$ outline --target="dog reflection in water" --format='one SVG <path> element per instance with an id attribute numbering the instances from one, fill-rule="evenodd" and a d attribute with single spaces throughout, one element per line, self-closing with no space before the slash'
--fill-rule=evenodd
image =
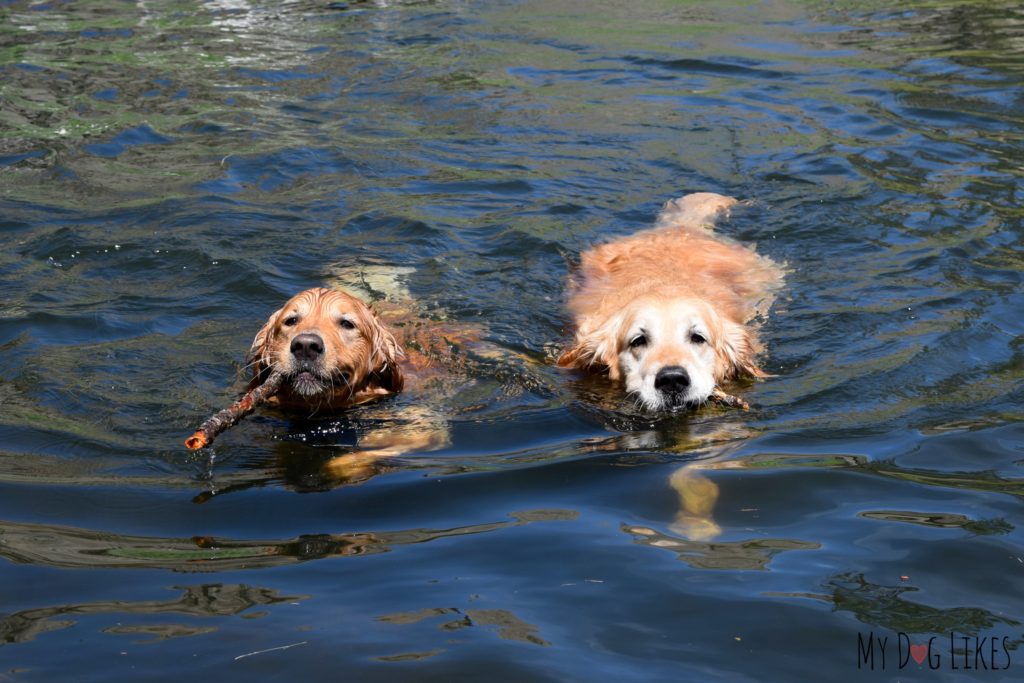
<path id="1" fill-rule="evenodd" d="M 631 451 L 673 453 L 686 457 L 705 456 L 679 466 L 669 475 L 667 483 L 678 499 L 675 515 L 667 528 L 672 534 L 693 541 L 710 541 L 721 535 L 722 529 L 712 516 L 720 493 L 719 485 L 704 472 L 741 466 L 729 456 L 753 432 L 741 423 L 712 423 L 692 424 L 672 421 L 664 424 L 657 430 L 620 434 L 597 448 L 614 452 Z M 712 457 L 705 457 L 710 450 L 716 454 Z"/>
<path id="2" fill-rule="evenodd" d="M 686 465 L 676 470 L 670 477 L 670 485 L 679 496 L 679 507 L 675 521 L 670 527 L 671 531 L 687 539 L 698 541 L 712 540 L 721 534 L 721 529 L 711 516 L 719 496 L 719 487 L 692 465 Z"/>

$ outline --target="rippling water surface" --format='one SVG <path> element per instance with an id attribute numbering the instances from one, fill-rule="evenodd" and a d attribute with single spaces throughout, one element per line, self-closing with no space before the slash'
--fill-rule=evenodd
<path id="1" fill-rule="evenodd" d="M 1024 352 L 1024 185 L 1024 12 L 1015 2 L 545 2 L 57 1 L 0 4 L 0 681 L 178 680 L 195 674 L 233 679 L 487 680 L 1020 680 L 1024 667 L 1024 549 L 1022 543 Z M 583 248 L 648 225 L 665 199 L 703 189 L 757 200 L 722 229 L 787 266 L 787 284 L 764 327 L 768 381 L 739 389 L 756 407 L 748 413 L 718 410 L 664 420 L 638 414 L 602 382 L 561 373 L 550 362 L 567 337 L 563 285 Z M 320 464 L 350 449 L 362 430 L 392 426 L 405 399 L 306 425 L 259 413 L 224 435 L 210 452 L 187 454 L 180 442 L 199 421 L 237 396 L 244 354 L 257 327 L 287 296 L 311 285 L 354 284 L 369 296 L 386 287 L 405 288 L 429 315 L 476 324 L 500 353 L 481 358 L 438 405 L 451 421 L 447 449 L 397 458 L 357 485 L 325 479 Z M 678 474 L 697 462 L 720 491 L 710 535 L 681 525 Z M 878 643 L 871 663 L 859 649 L 870 636 L 889 639 L 884 670 Z M 907 656 L 935 636 L 933 650 L 921 665 Z"/>

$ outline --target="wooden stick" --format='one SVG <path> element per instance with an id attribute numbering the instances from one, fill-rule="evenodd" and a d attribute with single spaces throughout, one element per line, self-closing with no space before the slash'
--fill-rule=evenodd
<path id="1" fill-rule="evenodd" d="M 749 410 L 749 404 L 743 399 L 726 393 L 718 387 L 715 387 L 710 396 L 708 401 L 713 401 L 725 406 L 739 408 L 745 410 Z"/>
<path id="2" fill-rule="evenodd" d="M 238 401 L 227 408 L 220 411 L 204 422 L 185 442 L 186 447 L 192 450 L 198 450 L 211 444 L 217 435 L 228 429 L 254 410 L 258 405 L 266 401 L 278 391 L 284 379 L 284 375 L 278 372 L 273 372 L 265 382 L 248 392 Z"/>

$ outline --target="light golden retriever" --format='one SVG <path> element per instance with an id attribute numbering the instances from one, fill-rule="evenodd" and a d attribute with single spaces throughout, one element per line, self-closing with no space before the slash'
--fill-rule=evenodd
<path id="1" fill-rule="evenodd" d="M 782 270 L 775 263 L 746 246 L 724 240 L 713 233 L 714 222 L 738 202 L 733 198 L 711 193 L 695 193 L 665 203 L 654 228 L 593 248 L 583 254 L 578 281 L 570 294 L 569 305 L 575 321 L 575 343 L 558 358 L 559 366 L 604 372 L 610 379 L 624 382 L 625 388 L 645 410 L 657 411 L 697 407 L 706 402 L 720 383 L 741 377 L 764 377 L 755 359 L 761 348 L 753 320 L 766 312 L 782 279 Z"/>
<path id="2" fill-rule="evenodd" d="M 742 377 L 765 377 L 756 360 L 761 349 L 755 322 L 767 313 L 784 272 L 776 263 L 749 248 L 714 235 L 714 223 L 738 203 L 733 198 L 711 193 L 694 193 L 666 203 L 653 228 L 591 249 L 582 256 L 580 275 L 568 299 L 576 327 L 574 344 L 559 357 L 560 366 L 596 371 L 625 384 L 625 389 L 646 410 L 661 411 L 698 407 L 707 401 L 721 383 Z M 670 529 L 691 541 L 708 542 L 722 532 L 712 515 L 720 488 L 700 471 L 730 467 L 729 463 L 705 463 L 698 461 L 682 465 L 668 480 L 679 497 L 679 510 Z"/>

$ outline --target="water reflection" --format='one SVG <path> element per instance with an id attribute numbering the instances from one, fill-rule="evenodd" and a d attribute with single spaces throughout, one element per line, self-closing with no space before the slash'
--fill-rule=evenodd
<path id="1" fill-rule="evenodd" d="M 435 626 L 440 630 L 450 632 L 477 627 L 493 627 L 501 639 L 545 646 L 552 644 L 537 635 L 539 628 L 520 619 L 508 610 L 502 609 L 465 609 L 450 607 L 430 608 L 409 612 L 396 613 L 377 617 L 378 621 L 396 625 L 411 625 L 435 619 L 444 619 Z M 394 657 L 387 657 L 393 661 Z"/>
<path id="2" fill-rule="evenodd" d="M 400 665 L 403 676 L 597 679 L 758 679 L 802 680 L 833 667 L 851 623 L 905 630 L 1006 626 L 1022 612 L 1016 586 L 1022 402 L 1024 396 L 1022 215 L 1022 12 L 1019 2 L 917 1 L 710 3 L 525 0 L 513 3 L 449 2 L 32 2 L 13 0 L 0 9 L 0 301 L 0 519 L 0 568 L 23 604 L 52 604 L 45 575 L 55 566 L 84 581 L 59 608 L 7 616 L 4 634 L 56 633 L 16 653 L 48 680 L 138 676 L 111 657 L 99 662 L 64 623 L 77 606 L 117 609 L 89 592 L 122 585 L 146 597 L 163 588 L 168 573 L 266 568 L 311 585 L 305 606 L 333 641 L 360 642 L 368 616 L 430 614 L 413 623 L 368 620 L 391 640 L 357 650 L 385 655 L 277 653 L 292 677 L 327 678 L 339 662 L 356 679 L 374 680 Z M 792 276 L 765 328 L 771 380 L 742 389 L 759 408 L 743 415 L 708 412 L 663 423 L 630 412 L 615 395 L 544 366 L 566 336 L 561 298 L 567 273 L 583 248 L 647 224 L 665 198 L 701 188 L 760 199 L 763 210 L 735 218 L 727 233 L 792 266 Z M 367 264 L 392 272 L 427 310 L 482 327 L 495 346 L 531 360 L 510 368 L 481 362 L 461 397 L 443 408 L 451 418 L 451 447 L 346 479 L 323 476 L 322 462 L 349 450 L 363 425 L 388 428 L 387 411 L 333 426 L 294 425 L 265 413 L 246 420 L 200 459 L 181 454 L 181 433 L 238 393 L 232 379 L 263 313 L 292 292 L 339 279 Z M 166 675 L 194 675 L 188 636 L 210 626 L 159 619 L 128 623 L 132 638 L 165 637 Z M 351 635 L 327 590 L 351 564 L 307 561 L 369 555 L 379 571 L 350 596 Z M 536 586 L 557 585 L 572 564 L 595 570 L 622 590 L 608 599 L 584 600 Z M 687 464 L 722 495 L 718 509 L 681 500 L 670 473 Z M 540 525 L 496 516 L 499 509 L 578 509 L 580 523 Z M 233 652 L 247 622 L 221 618 L 203 640 L 218 652 Z M 178 513 L 204 530 L 231 528 L 228 539 L 166 529 Z M 410 575 L 461 577 L 425 597 Z M 127 509 L 137 535 L 96 531 Z M 767 624 L 760 639 L 732 640 L 736 621 Z M 278 609 L 256 623 L 271 634 L 291 625 Z M 904 575 L 935 582 L 916 590 L 872 577 Z M 307 534 L 337 527 L 337 506 L 351 503 L 348 532 Z M 241 517 L 251 508 L 273 516 L 275 532 Z M 205 507 L 188 500 L 243 490 Z M 963 435 L 952 447 L 931 447 L 953 430 Z M 445 639 L 453 633 L 475 642 L 458 651 Z M 663 580 L 665 568 L 703 583 Z M 389 505 L 396 488 L 417 504 Z M 700 623 L 679 620 L 694 604 Z"/>
<path id="3" fill-rule="evenodd" d="M 821 547 L 821 543 L 791 539 L 760 538 L 725 542 L 714 542 L 695 540 L 686 537 L 658 531 L 649 527 L 623 524 L 621 530 L 633 536 L 635 543 L 676 553 L 679 560 L 694 568 L 724 570 L 767 570 L 772 559 L 781 553 L 793 550 L 815 550 Z"/>
<path id="4" fill-rule="evenodd" d="M 849 469 L 888 478 L 924 484 L 931 487 L 948 488 L 1000 493 L 1024 497 L 1024 478 L 1006 477 L 989 470 L 945 472 L 921 468 L 900 466 L 895 460 L 875 459 L 863 455 L 758 453 L 731 460 L 702 463 L 701 470 L 755 469 L 759 470 L 812 468 Z"/>
<path id="5" fill-rule="evenodd" d="M 150 644 L 170 639 L 210 634 L 216 631 L 216 627 L 187 626 L 179 624 L 159 624 L 155 625 L 118 625 L 105 628 L 102 632 L 114 635 L 142 636 L 145 638 L 134 642 L 140 644 Z"/>
<path id="6" fill-rule="evenodd" d="M 999 625 L 1020 626 L 1021 622 L 1008 616 L 997 614 L 985 609 L 968 607 L 941 608 L 922 603 L 920 597 L 913 595 L 920 589 L 909 585 L 888 586 L 871 582 L 863 574 L 850 572 L 833 576 L 825 583 L 826 595 L 837 611 L 849 612 L 863 623 L 891 630 L 895 632 L 947 634 L 954 631 L 969 635 L 978 635 Z"/>
<path id="7" fill-rule="evenodd" d="M 26 643 L 43 634 L 72 627 L 78 622 L 71 617 L 101 614 L 117 614 L 150 616 L 165 614 L 184 615 L 194 617 L 218 617 L 238 615 L 254 607 L 306 600 L 308 596 L 282 596 L 276 590 L 241 584 L 235 585 L 216 583 L 173 588 L 183 592 L 177 599 L 162 601 L 113 601 L 85 603 L 23 610 L 0 619 L 0 643 Z M 158 639 L 212 632 L 215 628 L 183 626 L 179 624 L 113 627 L 106 632 L 154 635 Z"/>
<path id="8" fill-rule="evenodd" d="M 0 555 L 12 561 L 68 568 L 131 568 L 164 569 L 183 572 L 214 572 L 257 569 L 332 557 L 357 556 L 388 552 L 399 546 L 423 543 L 440 539 L 486 533 L 539 522 L 570 521 L 578 517 L 573 510 L 529 510 L 510 514 L 513 520 L 440 529 L 414 529 L 394 531 L 303 535 L 293 539 L 275 540 L 246 540 L 199 536 L 188 538 L 170 538 L 123 535 L 65 526 L 4 522 L 0 523 Z"/>
<path id="9" fill-rule="evenodd" d="M 900 522 L 938 528 L 960 528 L 972 534 L 979 535 L 999 535 L 1011 533 L 1016 527 L 1003 519 L 975 520 L 961 514 L 934 512 L 925 512 L 886 510 L 866 511 L 859 513 L 861 517 L 883 521 Z"/>

